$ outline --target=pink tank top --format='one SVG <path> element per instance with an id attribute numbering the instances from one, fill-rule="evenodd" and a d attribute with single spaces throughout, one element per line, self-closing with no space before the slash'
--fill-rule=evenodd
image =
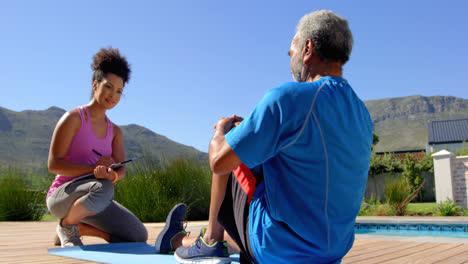
<path id="1" fill-rule="evenodd" d="M 104 156 L 112 156 L 113 127 L 113 123 L 106 116 L 107 126 L 107 132 L 105 138 L 100 138 L 96 136 L 92 128 L 89 112 L 86 106 L 77 107 L 81 120 L 81 126 L 79 130 L 73 138 L 67 154 L 64 159 L 65 160 L 73 163 L 82 164 L 95 164 L 101 157 L 92 151 L 94 149 Z M 47 199 L 53 191 L 63 184 L 81 176 L 69 177 L 62 175 L 56 175 L 55 179 L 52 184 L 47 195 Z M 83 112 L 83 108 L 86 112 L 87 116 L 87 121 L 85 118 Z"/>

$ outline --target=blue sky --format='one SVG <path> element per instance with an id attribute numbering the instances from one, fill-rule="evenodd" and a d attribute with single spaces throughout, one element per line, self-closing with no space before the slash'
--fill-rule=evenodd
<path id="1" fill-rule="evenodd" d="M 2 83 L 0 106 L 16 111 L 29 110 L 42 110 L 55 106 L 68 110 L 88 102 L 91 86 L 91 57 L 102 47 L 116 47 L 129 59 L 133 72 L 129 84 L 125 87 L 124 96 L 117 107 L 108 112 L 108 116 L 118 125 L 136 124 L 144 126 L 175 141 L 207 152 L 214 125 L 220 117 L 236 114 L 246 117 L 266 91 L 282 83 L 292 81 L 287 53 L 298 21 L 306 13 L 320 9 L 329 9 L 347 18 L 354 36 L 354 46 L 350 61 L 344 66 L 344 74 L 363 101 L 393 97 L 448 95 L 467 99 L 468 54 L 466 50 L 468 37 L 468 2 L 464 1 L 284 1 L 90 1 L 3 1 L 0 7 L 0 71 Z"/>

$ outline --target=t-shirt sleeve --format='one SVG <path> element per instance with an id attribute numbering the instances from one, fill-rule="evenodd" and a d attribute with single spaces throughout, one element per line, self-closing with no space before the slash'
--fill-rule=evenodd
<path id="1" fill-rule="evenodd" d="M 275 88 L 267 92 L 263 99 L 259 102 L 249 116 L 243 120 L 239 126 L 232 129 L 226 136 L 226 141 L 243 163 L 250 168 L 252 168 L 263 163 L 278 153 L 287 143 L 291 141 L 295 129 L 291 127 L 295 120 L 288 112 L 290 101 L 282 89 Z"/>

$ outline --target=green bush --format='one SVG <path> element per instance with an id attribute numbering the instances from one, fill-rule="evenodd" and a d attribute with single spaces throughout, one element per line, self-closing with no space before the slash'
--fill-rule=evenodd
<path id="1" fill-rule="evenodd" d="M 366 203 L 363 201 L 361 204 L 360 210 L 358 214 L 358 216 L 368 216 L 373 215 L 371 214 L 373 213 L 369 212 L 369 209 L 370 205 Z"/>
<path id="2" fill-rule="evenodd" d="M 115 186 L 115 200 L 122 204 L 137 216 L 142 222 L 160 222 L 165 221 L 167 215 L 170 210 L 175 204 L 183 202 L 187 204 L 188 208 L 187 217 L 188 220 L 204 220 L 208 219 L 211 188 L 211 172 L 208 166 L 201 165 L 199 161 L 179 159 L 171 160 L 166 160 L 162 158 L 157 158 L 147 154 L 141 159 L 128 166 L 127 176 L 120 181 Z"/>
<path id="3" fill-rule="evenodd" d="M 386 211 L 384 213 L 386 205 L 381 205 L 380 199 L 376 198 L 375 193 L 371 193 L 371 194 L 368 200 L 365 199 L 365 196 L 362 202 L 360 210 L 358 214 L 358 216 L 364 216 L 383 215 L 387 215 Z"/>
<path id="4" fill-rule="evenodd" d="M 42 185 L 40 189 L 33 189 L 31 185 L 33 176 L 25 173 L 15 168 L 10 167 L 1 167 L 0 178 L 0 221 L 36 221 L 41 220 L 46 211 L 45 198 L 45 190 Z"/>
<path id="5" fill-rule="evenodd" d="M 429 172 L 434 173 L 434 168 L 433 159 L 430 153 L 429 155 L 427 155 L 421 160 L 416 165 L 420 172 L 426 171 Z"/>
<path id="6" fill-rule="evenodd" d="M 445 201 L 437 204 L 437 207 L 435 211 L 434 215 L 441 216 L 458 216 L 463 215 L 463 211 L 461 209 L 453 200 L 449 199 Z"/>
<path id="7" fill-rule="evenodd" d="M 395 214 L 395 215 L 400 216 L 405 215 L 406 211 L 407 203 L 405 202 L 407 198 L 411 193 L 411 189 L 404 179 L 393 179 L 395 180 L 388 181 L 384 189 L 385 196 L 389 205 Z"/>
<path id="8" fill-rule="evenodd" d="M 373 134 L 373 141 L 371 146 L 371 150 L 373 150 L 373 147 L 378 144 L 380 140 L 378 134 L 377 135 L 374 131 Z"/>
<path id="9" fill-rule="evenodd" d="M 375 193 L 371 193 L 369 200 L 366 202 L 370 205 L 376 205 L 376 202 Z"/>
<path id="10" fill-rule="evenodd" d="M 378 199 L 375 204 L 370 204 L 363 201 L 361 205 L 360 212 L 359 210 L 358 216 L 394 216 L 394 214 L 392 210 L 389 206 L 388 204 L 381 204 Z"/>
<path id="11" fill-rule="evenodd" d="M 468 145 L 465 140 L 464 142 L 463 140 L 463 143 L 462 148 L 458 149 L 456 153 L 457 156 L 468 156 Z"/>
<path id="12" fill-rule="evenodd" d="M 395 158 L 396 157 L 392 154 L 386 153 L 382 156 L 378 155 L 373 152 L 371 154 L 371 158 L 369 170 L 369 176 L 373 177 L 374 176 L 384 173 L 398 173 L 403 171 L 403 168 L 401 162 Z"/>
<path id="13" fill-rule="evenodd" d="M 404 170 L 402 174 L 403 178 L 405 179 L 411 190 L 411 192 L 414 192 L 422 182 L 421 173 L 419 169 L 416 164 L 416 161 L 413 155 L 407 153 L 405 157 L 404 164 Z"/>
<path id="14" fill-rule="evenodd" d="M 412 191 L 410 186 L 409 186 L 404 178 L 395 179 L 388 181 L 384 189 L 385 196 L 388 204 L 396 216 L 402 216 L 406 214 L 406 210 L 408 205 L 418 194 L 426 180 L 423 180 L 420 186 L 414 191 Z"/>
<path id="15" fill-rule="evenodd" d="M 432 174 L 434 170 L 433 165 L 433 158 L 429 156 L 425 156 L 424 158 L 417 162 L 413 154 L 407 153 L 405 157 L 404 164 L 404 170 L 402 174 L 403 177 L 411 188 L 411 192 L 414 192 L 420 186 L 423 181 L 421 174 L 424 171 L 432 172 Z M 418 194 L 418 201 L 423 201 L 424 196 L 424 192 L 421 190 Z"/>

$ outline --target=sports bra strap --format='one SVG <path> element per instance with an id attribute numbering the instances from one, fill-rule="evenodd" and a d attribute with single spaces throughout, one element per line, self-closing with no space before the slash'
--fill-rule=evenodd
<path id="1" fill-rule="evenodd" d="M 112 122 L 108 119 L 107 114 L 105 117 L 107 124 L 107 132 L 106 136 L 109 136 L 112 132 L 113 134 L 113 126 Z"/>
<path id="2" fill-rule="evenodd" d="M 82 107 L 85 109 L 86 113 L 87 119 L 86 123 L 90 123 L 91 122 L 90 117 L 89 111 L 87 107 L 85 106 Z"/>
<path id="3" fill-rule="evenodd" d="M 85 119 L 83 111 L 83 107 L 81 106 L 79 107 L 77 107 L 77 109 L 79 113 L 81 120 L 82 127 L 85 123 Z"/>

